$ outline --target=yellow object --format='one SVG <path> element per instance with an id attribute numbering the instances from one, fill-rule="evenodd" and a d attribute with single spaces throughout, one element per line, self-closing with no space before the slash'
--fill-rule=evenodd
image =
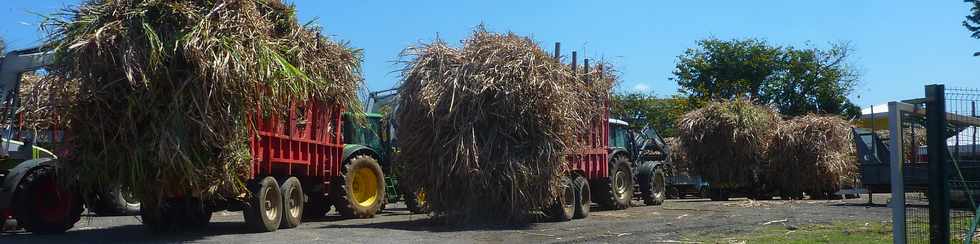
<path id="1" fill-rule="evenodd" d="M 374 171 L 367 167 L 363 167 L 356 170 L 353 178 L 352 185 L 353 200 L 359 205 L 365 207 L 371 207 L 378 201 L 379 195 L 378 186 L 377 182 L 379 178 Z"/>

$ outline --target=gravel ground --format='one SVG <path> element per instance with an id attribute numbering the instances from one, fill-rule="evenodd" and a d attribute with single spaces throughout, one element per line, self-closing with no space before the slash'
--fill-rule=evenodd
<path id="1" fill-rule="evenodd" d="M 700 199 L 668 200 L 663 206 L 642 206 L 616 211 L 602 211 L 594 209 L 590 218 L 565 222 L 543 222 L 520 226 L 507 225 L 451 226 L 432 223 L 426 215 L 410 214 L 397 203 L 389 210 L 372 219 L 344 219 L 330 215 L 321 220 L 305 222 L 297 228 L 268 233 L 249 233 L 239 212 L 220 212 L 215 214 L 208 229 L 202 233 L 151 234 L 143 229 L 138 218 L 130 216 L 116 217 L 104 217 L 86 216 L 68 233 L 56 235 L 36 235 L 17 231 L 0 234 L 0 243 L 121 243 L 144 242 L 164 243 L 181 242 L 228 243 L 254 242 L 271 243 L 311 243 L 315 242 L 362 243 L 563 243 L 567 242 L 610 243 L 681 243 L 689 241 L 685 238 L 708 233 L 722 236 L 748 232 L 770 225 L 784 225 L 788 227 L 812 224 L 826 224 L 842 221 L 890 221 L 890 211 L 884 204 L 887 197 L 875 195 L 875 205 L 866 205 L 867 198 L 829 201 L 750 201 L 745 199 L 717 202 Z"/>

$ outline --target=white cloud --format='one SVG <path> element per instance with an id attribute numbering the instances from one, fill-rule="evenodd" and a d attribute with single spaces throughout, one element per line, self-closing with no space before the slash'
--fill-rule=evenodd
<path id="1" fill-rule="evenodd" d="M 651 88 L 650 86 L 644 83 L 639 83 L 637 84 L 636 84 L 631 88 L 633 91 L 642 92 L 649 92 Z"/>

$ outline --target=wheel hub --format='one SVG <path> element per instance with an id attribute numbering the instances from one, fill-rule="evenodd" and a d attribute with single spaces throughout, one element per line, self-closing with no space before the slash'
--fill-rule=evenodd
<path id="1" fill-rule="evenodd" d="M 378 185 L 377 183 L 378 177 L 375 172 L 368 168 L 360 168 L 354 171 L 351 188 L 353 201 L 360 206 L 367 207 L 373 206 L 378 200 Z"/>

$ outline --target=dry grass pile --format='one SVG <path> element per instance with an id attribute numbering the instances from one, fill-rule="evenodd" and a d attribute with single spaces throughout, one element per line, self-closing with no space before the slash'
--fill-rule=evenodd
<path id="1" fill-rule="evenodd" d="M 670 150 L 669 156 L 675 168 L 677 173 L 688 174 L 691 170 L 690 163 L 686 153 L 687 152 L 679 138 L 675 137 L 669 137 L 664 139 Z"/>
<path id="2" fill-rule="evenodd" d="M 755 105 L 749 100 L 737 99 L 732 101 L 712 102 L 704 107 L 686 114 L 678 121 L 680 148 L 685 151 L 693 173 L 701 176 L 714 187 L 727 188 L 750 186 L 758 184 L 766 167 L 765 154 L 766 145 L 773 134 L 773 129 L 780 119 L 773 109 Z"/>
<path id="3" fill-rule="evenodd" d="M 788 120 L 780 124 L 769 146 L 768 155 L 771 176 L 783 196 L 801 196 L 804 191 L 815 197 L 827 197 L 840 189 L 842 185 L 854 183 L 858 175 L 857 159 L 850 122 L 836 116 L 824 116 L 808 115 Z"/>
<path id="4" fill-rule="evenodd" d="M 397 131 L 401 150 L 398 161 L 404 163 L 408 182 L 425 190 L 430 207 L 435 214 L 449 217 L 449 221 L 523 221 L 529 210 L 545 207 L 556 197 L 560 177 L 567 169 L 564 156 L 576 149 L 576 138 L 600 112 L 605 112 L 603 104 L 614 79 L 608 69 L 579 74 L 544 51 L 531 39 L 510 33 L 504 34 L 488 32 L 480 26 L 460 49 L 439 41 L 408 48 L 404 52 L 407 62 L 403 74 L 397 119 L 401 128 Z"/>
<path id="5" fill-rule="evenodd" d="M 130 185 L 145 203 L 172 194 L 212 197 L 219 196 L 240 196 L 244 191 L 242 180 L 250 174 L 248 139 L 250 116 L 283 116 L 290 101 L 314 99 L 325 103 L 346 106 L 356 103 L 356 89 L 361 84 L 359 51 L 323 37 L 318 27 L 298 24 L 294 7 L 277 0 L 165 1 L 154 0 L 92 0 L 54 16 L 46 22 L 45 27 L 51 35 L 45 46 L 55 49 L 56 59 L 50 73 L 60 79 L 50 82 L 54 89 L 78 91 L 61 98 L 74 105 L 65 109 L 73 137 L 70 170 L 76 171 L 82 188 L 90 191 L 109 184 Z M 258 105 L 263 108 L 263 114 L 256 113 Z"/>

